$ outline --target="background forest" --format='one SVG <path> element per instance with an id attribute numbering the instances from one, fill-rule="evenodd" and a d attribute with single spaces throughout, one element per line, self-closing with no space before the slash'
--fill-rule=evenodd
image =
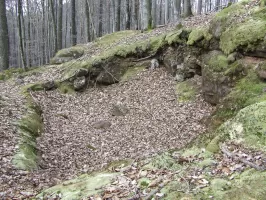
<path id="1" fill-rule="evenodd" d="M 11 67 L 22 68 L 47 64 L 57 51 L 77 44 L 90 42 L 103 35 L 117 31 L 130 29 L 135 30 L 144 30 L 171 23 L 177 23 L 182 18 L 198 14 L 206 14 L 213 11 L 216 11 L 236 1 L 232 0 L 129 0 L 78 0 L 9 0 L 0 2 L 0 47 L 0 71 Z"/>

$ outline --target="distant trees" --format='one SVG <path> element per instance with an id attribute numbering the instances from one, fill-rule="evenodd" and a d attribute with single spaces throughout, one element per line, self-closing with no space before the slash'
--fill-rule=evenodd
<path id="1" fill-rule="evenodd" d="M 6 13 L 6 5 L 5 1 L 2 1 L 2 3 L 0 3 L 0 71 L 6 69 L 8 69 L 9 65 L 9 44 L 8 29 Z"/>
<path id="2" fill-rule="evenodd" d="M 234 2 L 237 0 L 84 0 L 80 1 L 70 0 L 2 0 L 0 6 L 0 43 L 1 47 L 0 52 L 0 70 L 8 68 L 8 66 L 24 68 L 39 65 L 47 64 L 57 51 L 63 48 L 69 47 L 78 43 L 84 43 L 92 41 L 105 34 L 116 31 L 133 29 L 135 30 L 148 29 L 171 22 L 176 24 L 181 18 L 189 16 L 193 14 L 199 14 L 220 9 L 225 6 L 230 2 Z M 262 5 L 265 0 L 261 0 Z"/>

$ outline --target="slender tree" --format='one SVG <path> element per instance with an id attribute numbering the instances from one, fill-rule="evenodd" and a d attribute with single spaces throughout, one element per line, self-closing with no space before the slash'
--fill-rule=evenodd
<path id="1" fill-rule="evenodd" d="M 59 0 L 58 3 L 58 31 L 57 35 L 58 39 L 58 45 L 57 45 L 59 50 L 62 49 L 62 42 L 63 34 L 62 36 L 63 28 L 63 0 Z"/>
<path id="2" fill-rule="evenodd" d="M 22 68 L 25 69 L 26 69 L 27 65 L 26 67 L 26 62 L 24 48 L 23 44 L 22 29 L 22 0 L 18 0 L 18 25 L 19 35 L 19 39 L 20 53 L 22 61 Z"/>
<path id="3" fill-rule="evenodd" d="M 9 44 L 8 29 L 6 13 L 6 4 L 5 0 L 3 0 L 2 3 L 0 3 L 0 40 L 0 71 L 3 70 L 8 69 L 9 67 Z"/>
<path id="4" fill-rule="evenodd" d="M 174 19 L 176 22 L 179 18 L 181 13 L 181 0 L 174 0 Z"/>
<path id="5" fill-rule="evenodd" d="M 121 0 L 116 0 L 116 20 L 115 23 L 116 21 L 115 25 L 116 25 L 115 31 L 120 31 L 120 27 L 121 13 Z"/>
<path id="6" fill-rule="evenodd" d="M 126 0 L 126 27 L 125 25 L 126 30 L 129 30 L 130 28 L 131 15 L 130 8 L 130 4 L 129 0 Z"/>
<path id="7" fill-rule="evenodd" d="M 99 7 L 99 21 L 98 32 L 98 36 L 101 37 L 103 33 L 103 0 L 100 0 L 99 3 L 100 4 Z"/>
<path id="8" fill-rule="evenodd" d="M 200 15 L 202 11 L 202 0 L 198 0 L 197 10 L 197 14 Z M 217 1 L 218 0 L 216 0 L 216 1 Z"/>
<path id="9" fill-rule="evenodd" d="M 90 12 L 89 8 L 88 1 L 85 1 L 85 8 L 86 20 L 86 24 L 87 30 L 86 28 L 87 32 L 87 41 L 90 42 L 91 40 L 91 32 L 90 28 L 91 24 Z"/>
<path id="10" fill-rule="evenodd" d="M 71 28 L 72 32 L 71 30 L 72 34 L 72 44 L 73 46 L 77 44 L 77 35 L 76 20 L 76 4 L 75 0 L 71 0 L 71 6 L 72 10 L 71 14 L 72 30 Z"/>
<path id="11" fill-rule="evenodd" d="M 184 17 L 188 17 L 192 15 L 191 1 L 189 0 L 185 0 L 184 3 Z"/>
<path id="12" fill-rule="evenodd" d="M 58 42 L 57 39 L 57 27 L 55 15 L 54 2 L 55 1 L 51 0 L 49 1 L 51 10 L 52 18 L 53 27 L 54 37 L 54 52 L 56 53 L 58 49 L 57 42 Z"/>
<path id="13" fill-rule="evenodd" d="M 165 23 L 166 25 L 169 21 L 169 0 L 165 0 Z"/>
<path id="14" fill-rule="evenodd" d="M 152 28 L 155 28 L 157 24 L 157 0 L 152 0 Z"/>

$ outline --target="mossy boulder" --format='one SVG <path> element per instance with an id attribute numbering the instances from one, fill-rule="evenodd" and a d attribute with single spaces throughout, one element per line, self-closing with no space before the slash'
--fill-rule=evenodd
<path id="1" fill-rule="evenodd" d="M 45 190 L 36 197 L 38 198 L 42 198 L 47 199 L 45 198 L 53 199 L 57 197 L 57 195 L 60 195 L 60 199 L 64 200 L 83 199 L 87 198 L 90 196 L 96 195 L 102 192 L 101 188 L 106 185 L 111 184 L 112 179 L 117 175 L 119 174 L 115 173 L 106 173 L 102 172 L 102 173 L 87 175 L 89 174 L 85 174 L 78 177 L 78 178 L 63 182 L 63 183 L 50 188 Z"/>
<path id="2" fill-rule="evenodd" d="M 237 51 L 248 52 L 254 52 L 258 46 L 266 41 L 265 36 L 266 24 L 266 20 L 253 19 L 249 19 L 248 21 L 239 24 L 226 30 L 227 31 L 223 32 L 221 36 L 220 47 L 226 54 L 229 54 L 237 50 Z M 265 53 L 266 49 L 264 49 Z M 265 47 L 266 48 L 266 44 Z"/>
<path id="3" fill-rule="evenodd" d="M 36 138 L 39 137 L 43 130 L 43 125 L 40 108 L 36 105 L 30 97 L 31 96 L 26 96 L 28 99 L 28 112 L 21 120 L 17 122 L 17 132 L 18 132 L 20 136 L 19 143 L 19 147 L 13 158 L 12 162 L 15 166 L 16 168 L 24 170 L 33 170 L 38 168 L 38 153 L 36 145 Z"/>
<path id="4" fill-rule="evenodd" d="M 132 78 L 133 78 L 143 71 L 144 71 L 146 67 L 144 66 L 135 66 L 128 68 L 128 69 L 121 78 L 121 81 L 127 81 L 131 79 Z"/>
<path id="5" fill-rule="evenodd" d="M 56 54 L 55 57 L 52 58 L 50 62 L 52 64 L 60 64 L 71 61 L 71 60 L 76 59 L 82 56 L 83 55 L 86 48 L 86 47 L 82 45 L 77 45 L 79 46 L 75 46 L 68 48 L 59 50 Z"/>
<path id="6" fill-rule="evenodd" d="M 203 54 L 202 59 L 203 66 L 202 73 L 202 86 L 203 96 L 206 101 L 212 104 L 218 104 L 224 96 L 225 97 L 229 92 L 232 87 L 233 87 L 235 82 L 241 77 L 241 73 L 244 69 L 243 62 L 241 61 L 237 61 L 229 65 L 229 63 L 226 55 L 219 51 L 212 51 L 207 54 Z"/>
<path id="7" fill-rule="evenodd" d="M 200 47 L 207 49 L 209 46 L 211 38 L 212 40 L 212 36 L 209 32 L 207 28 L 196 28 L 192 30 L 192 31 L 189 35 L 189 37 L 187 43 L 188 45 L 192 45 Z"/>
<path id="8" fill-rule="evenodd" d="M 233 24 L 234 26 L 235 24 L 235 20 L 237 16 L 240 16 L 246 12 L 245 8 L 245 4 L 248 3 L 243 1 L 242 2 L 234 4 L 224 9 L 215 15 L 215 17 L 211 20 L 210 24 L 209 29 L 210 34 L 214 36 L 217 39 L 219 39 L 223 32 Z"/>
<path id="9" fill-rule="evenodd" d="M 218 129 L 217 133 L 223 135 L 227 138 L 245 144 L 245 146 L 266 151 L 266 101 L 261 102 L 253 104 L 239 111 L 237 115 L 233 118 L 225 123 Z"/>

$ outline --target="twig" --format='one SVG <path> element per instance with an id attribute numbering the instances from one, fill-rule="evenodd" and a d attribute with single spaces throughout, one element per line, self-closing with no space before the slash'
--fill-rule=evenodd
<path id="1" fill-rule="evenodd" d="M 265 167 L 261 167 L 243 158 L 237 157 L 237 155 L 229 151 L 225 146 L 226 145 L 221 145 L 220 147 L 221 151 L 229 157 L 231 157 L 236 160 L 241 162 L 259 171 L 262 171 L 266 169 Z"/>
<path id="2" fill-rule="evenodd" d="M 137 62 L 141 61 L 146 60 L 155 56 L 156 53 L 153 54 L 146 57 L 135 60 L 131 61 L 133 62 Z"/>
<path id="3" fill-rule="evenodd" d="M 150 192 L 147 197 L 144 198 L 144 200 L 151 200 L 153 196 L 157 193 L 163 188 L 171 181 L 169 180 L 165 182 L 161 184 L 160 184 L 158 188 Z"/>
<path id="4" fill-rule="evenodd" d="M 119 80 L 115 78 L 115 76 L 108 71 L 107 70 L 107 69 L 103 67 L 104 70 L 111 76 L 112 76 L 112 77 L 115 81 L 119 82 Z"/>

